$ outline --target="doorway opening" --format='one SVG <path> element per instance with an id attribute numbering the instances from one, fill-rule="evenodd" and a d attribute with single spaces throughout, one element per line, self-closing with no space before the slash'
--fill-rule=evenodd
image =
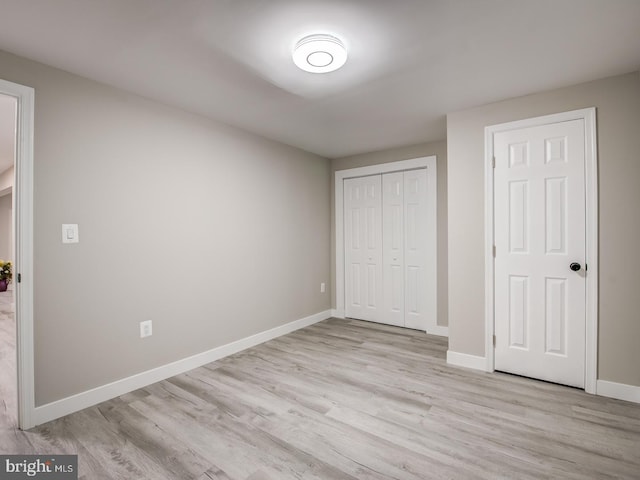
<path id="1" fill-rule="evenodd" d="M 12 96 L 0 94 L 0 357 L 3 367 L 0 371 L 0 401 L 4 404 L 4 408 L 0 413 L 0 418 L 3 424 L 12 427 L 17 427 L 18 423 L 17 386 L 17 357 L 16 352 L 17 334 L 15 316 L 14 284 L 10 280 L 8 271 L 12 273 L 15 264 L 14 255 L 14 239 L 13 202 L 17 120 L 17 99 Z"/>
<path id="2" fill-rule="evenodd" d="M 15 362 L 11 369 L 13 393 L 7 393 L 13 400 L 14 407 L 9 414 L 13 416 L 8 425 L 15 425 L 24 430 L 33 427 L 38 423 L 35 417 L 33 309 L 33 158 L 34 92 L 33 88 L 0 79 L 0 98 L 10 106 L 12 110 L 13 126 L 5 127 L 4 138 L 13 139 L 13 153 L 6 162 L 14 168 L 8 168 L 4 174 L 0 174 L 0 182 L 4 179 L 11 182 L 11 200 L 0 197 L 0 208 L 10 202 L 11 206 L 11 234 L 3 230 L 3 217 L 0 211 L 0 236 L 8 235 L 9 253 L 13 258 L 13 279 L 6 303 L 12 303 L 14 307 L 12 311 L 16 326 L 12 329 L 15 342 L 13 358 Z M 0 187 L 0 192 L 8 192 L 9 186 Z M 0 311 L 4 308 L 0 302 Z"/>

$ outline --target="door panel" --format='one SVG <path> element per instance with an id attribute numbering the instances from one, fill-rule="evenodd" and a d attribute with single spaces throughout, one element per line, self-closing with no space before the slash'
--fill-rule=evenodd
<path id="1" fill-rule="evenodd" d="M 407 327 L 426 331 L 427 321 L 426 288 L 427 290 L 426 269 L 428 259 L 427 248 L 427 173 L 426 169 L 404 171 L 404 188 L 405 192 L 404 207 L 406 220 L 404 248 L 405 252 L 405 305 L 405 320 L 404 325 Z"/>
<path id="2" fill-rule="evenodd" d="M 529 277 L 513 275 L 509 277 L 509 337 L 510 341 L 509 346 L 512 348 L 517 348 L 527 350 L 529 347 L 528 339 L 529 329 Z"/>
<path id="3" fill-rule="evenodd" d="M 584 387 L 585 323 L 585 186 L 584 120 L 570 121 L 497 133 L 494 137 L 495 170 L 494 174 L 495 256 L 495 369 L 579 387 Z M 584 268 L 578 272 L 568 269 L 571 262 L 579 262 Z"/>
<path id="4" fill-rule="evenodd" d="M 362 307 L 361 292 L 361 287 L 360 283 L 361 277 L 361 267 L 359 263 L 350 263 L 350 285 L 351 289 L 350 302 L 349 302 L 354 308 L 358 308 Z"/>
<path id="5" fill-rule="evenodd" d="M 404 179 L 402 171 L 382 175 L 383 193 L 383 264 L 384 300 L 383 319 L 384 323 L 400 326 L 404 326 L 405 295 L 404 266 Z"/>
<path id="6" fill-rule="evenodd" d="M 380 321 L 382 305 L 382 236 L 381 179 L 380 174 L 368 177 L 364 177 L 344 180 L 345 203 L 345 259 L 347 268 L 345 270 L 345 312 L 348 317 L 373 321 Z"/>
<path id="7" fill-rule="evenodd" d="M 567 212 L 566 177 L 550 178 L 545 179 L 545 200 L 546 216 L 545 214 L 546 250 L 547 254 L 567 254 L 566 249 L 567 223 L 568 225 Z"/>
<path id="8" fill-rule="evenodd" d="M 527 253 L 528 251 L 530 224 L 529 226 L 528 195 L 528 181 L 518 180 L 509 183 L 510 192 L 509 205 L 509 243 L 510 247 L 509 251 L 512 253 Z"/>
<path id="9" fill-rule="evenodd" d="M 563 278 L 546 278 L 546 288 L 545 305 L 546 311 L 545 320 L 546 324 L 545 327 L 546 335 L 545 352 L 562 355 L 566 355 L 567 351 L 566 345 L 567 315 L 567 303 L 566 288 L 567 280 Z"/>

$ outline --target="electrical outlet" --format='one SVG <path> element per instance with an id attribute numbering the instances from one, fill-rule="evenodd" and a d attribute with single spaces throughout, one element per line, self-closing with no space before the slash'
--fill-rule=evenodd
<path id="1" fill-rule="evenodd" d="M 321 293 L 325 293 L 326 289 L 325 283 L 321 283 L 320 286 L 320 291 Z"/>
<path id="2" fill-rule="evenodd" d="M 140 322 L 140 338 L 144 338 L 152 335 L 152 320 L 148 320 Z"/>

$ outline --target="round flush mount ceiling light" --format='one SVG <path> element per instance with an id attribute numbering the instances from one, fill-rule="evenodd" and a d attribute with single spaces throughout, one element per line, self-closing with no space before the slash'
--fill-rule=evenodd
<path id="1" fill-rule="evenodd" d="M 347 59 L 347 51 L 343 42 L 334 36 L 326 34 L 313 34 L 302 38 L 296 44 L 293 50 L 293 61 L 302 70 L 313 73 L 327 73 L 338 69 L 344 65 Z"/>

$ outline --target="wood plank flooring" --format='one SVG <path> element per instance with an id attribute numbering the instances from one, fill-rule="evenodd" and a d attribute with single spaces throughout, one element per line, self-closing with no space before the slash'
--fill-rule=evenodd
<path id="1" fill-rule="evenodd" d="M 640 478 L 640 405 L 589 395 L 579 390 L 498 373 L 491 374 L 449 367 L 445 363 L 446 339 L 414 331 L 357 321 L 330 319 L 200 368 L 25 432 L 16 431 L 14 423 L 3 424 L 0 434 L 0 449 L 6 453 L 78 453 L 82 479 L 191 479 L 200 480 L 373 479 L 585 479 Z"/>
<path id="2" fill-rule="evenodd" d="M 13 446 L 13 439 L 9 444 L 5 438 L 11 439 L 17 428 L 17 418 L 16 367 L 16 339 L 13 296 L 13 291 L 0 292 L 0 454 Z"/>

